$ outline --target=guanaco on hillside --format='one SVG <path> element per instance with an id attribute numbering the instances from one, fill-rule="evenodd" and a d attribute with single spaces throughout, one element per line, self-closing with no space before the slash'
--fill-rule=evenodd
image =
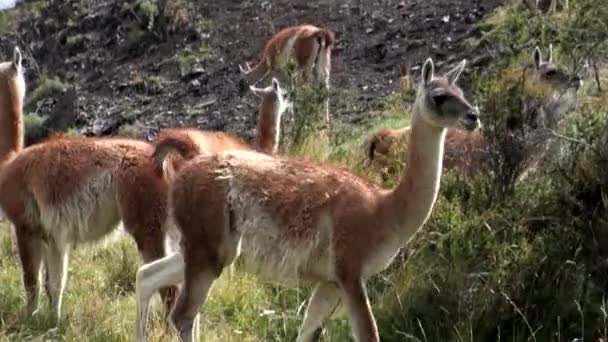
<path id="1" fill-rule="evenodd" d="M 570 75 L 562 68 L 553 63 L 553 50 L 550 44 L 548 57 L 546 60 L 542 58 L 542 54 L 539 47 L 535 48 L 532 55 L 534 75 L 539 82 L 553 90 L 545 100 L 540 110 L 541 114 L 537 118 L 539 127 L 555 128 L 563 112 L 572 108 L 571 97 L 565 95 L 569 92 L 577 92 L 582 85 L 582 79 L 576 75 Z M 488 155 L 485 146 L 483 134 L 479 129 L 473 132 L 465 132 L 453 129 L 449 129 L 446 136 L 444 159 L 444 168 L 448 170 L 455 169 L 465 175 L 471 176 L 478 172 L 484 160 Z M 371 135 L 367 142 L 366 157 L 372 166 L 378 168 L 386 166 L 392 150 L 402 140 L 407 140 L 412 128 L 408 126 L 397 129 L 382 129 Z"/>
<path id="2" fill-rule="evenodd" d="M 242 76 L 240 82 L 241 93 L 247 90 L 247 86 L 256 83 L 265 77 L 272 71 L 284 67 L 289 60 L 293 60 L 301 73 L 304 82 L 319 81 L 328 91 L 330 80 L 331 58 L 332 49 L 335 44 L 335 35 L 330 29 L 317 27 L 312 25 L 301 25 L 284 28 L 274 35 L 266 42 L 261 60 L 252 68 L 247 62 L 245 66 L 239 65 Z M 324 103 L 325 119 L 329 123 L 329 104 L 327 98 Z"/>
<path id="3" fill-rule="evenodd" d="M 311 341 L 317 337 L 325 320 L 342 300 L 348 310 L 351 326 L 357 341 L 379 341 L 378 331 L 368 298 L 365 283 L 369 277 L 385 269 L 410 238 L 428 219 L 438 194 L 443 158 L 443 146 L 447 127 L 475 130 L 480 126 L 479 114 L 469 103 L 456 83 L 465 65 L 465 60 L 443 76 L 435 76 L 433 60 L 427 59 L 422 68 L 422 79 L 414 105 L 407 166 L 399 184 L 394 189 L 384 190 L 345 170 L 330 165 L 283 157 L 273 157 L 249 151 L 228 151 L 216 154 L 198 156 L 183 166 L 176 175 L 170 191 L 171 215 L 182 235 L 181 251 L 143 266 L 138 270 L 136 288 L 139 308 L 147 308 L 147 294 L 160 287 L 184 282 L 170 319 L 183 341 L 191 341 L 194 322 L 200 306 L 204 303 L 216 278 L 240 255 L 247 270 L 283 282 L 290 287 L 312 283 L 315 287 L 296 341 Z M 138 329 L 145 329 L 143 322 L 137 321 Z"/>

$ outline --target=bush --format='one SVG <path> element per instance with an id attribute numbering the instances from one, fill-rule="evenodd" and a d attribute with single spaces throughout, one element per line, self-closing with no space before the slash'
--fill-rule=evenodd
<path id="1" fill-rule="evenodd" d="M 484 114 L 483 119 L 483 125 L 484 147 L 487 157 L 483 165 L 487 174 L 488 183 L 484 190 L 490 195 L 490 201 L 497 201 L 514 192 L 516 183 L 522 174 L 542 158 L 543 153 L 551 142 L 551 134 L 549 130 L 555 130 L 556 126 L 545 126 L 543 121 L 550 121 L 542 116 L 545 112 L 540 108 L 550 96 L 552 90 L 542 82 L 532 72 L 521 67 L 516 66 L 505 69 L 495 78 L 482 79 L 477 86 Z"/>
<path id="2" fill-rule="evenodd" d="M 29 136 L 38 138 L 46 135 L 47 131 L 46 127 L 44 125 L 46 118 L 42 117 L 35 113 L 29 113 L 24 116 L 24 123 L 27 134 Z"/>
<path id="3" fill-rule="evenodd" d="M 67 86 L 57 77 L 52 78 L 47 76 L 42 76 L 38 82 L 37 86 L 31 93 L 28 97 L 27 103 L 25 104 L 25 108 L 30 111 L 35 111 L 37 106 L 38 106 L 38 102 L 46 98 L 53 97 L 63 93 L 67 90 Z"/>
<path id="4" fill-rule="evenodd" d="M 292 110 L 282 122 L 282 138 L 281 146 L 285 146 L 285 150 L 297 154 L 297 150 L 300 145 L 307 145 L 303 143 L 314 136 L 319 137 L 319 133 L 324 129 L 324 102 L 329 95 L 327 89 L 320 83 L 303 82 L 301 75 L 294 62 L 290 62 L 281 70 L 287 79 L 287 86 L 285 87 L 288 91 L 287 97 L 292 106 Z"/>

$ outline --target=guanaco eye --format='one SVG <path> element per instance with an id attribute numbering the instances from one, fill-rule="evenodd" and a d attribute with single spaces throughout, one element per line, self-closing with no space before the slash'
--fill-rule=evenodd
<path id="1" fill-rule="evenodd" d="M 444 94 L 433 95 L 433 100 L 437 105 L 441 105 L 442 104 L 448 99 L 448 95 Z"/>
<path id="2" fill-rule="evenodd" d="M 546 72 L 546 75 L 549 76 L 554 76 L 556 74 L 556 70 L 550 70 Z"/>

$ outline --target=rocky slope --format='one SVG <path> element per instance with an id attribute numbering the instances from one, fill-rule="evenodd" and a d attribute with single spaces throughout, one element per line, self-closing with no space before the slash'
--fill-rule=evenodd
<path id="1" fill-rule="evenodd" d="M 58 78 L 63 84 L 61 91 L 29 101 L 27 110 L 51 117 L 46 123 L 59 126 L 74 125 L 84 135 L 102 135 L 130 132 L 150 138 L 159 128 L 192 125 L 202 128 L 228 130 L 247 137 L 252 133 L 256 99 L 253 95 L 237 96 L 238 63 L 257 61 L 266 38 L 285 26 L 306 23 L 327 26 L 336 32 L 337 44 L 333 55 L 332 86 L 337 93 L 331 101 L 333 115 L 341 120 L 356 123 L 382 107 L 381 97 L 397 90 L 399 64 L 408 64 L 415 72 L 427 56 L 435 57 L 441 69 L 465 57 L 480 69 L 489 61 L 478 53 L 466 50 L 465 39 L 480 35 L 476 23 L 507 0 L 323 0 L 316 1 L 274 0 L 174 1 L 166 16 L 165 30 L 158 30 L 158 18 L 149 0 L 112 1 L 90 0 L 50 1 L 44 6 L 32 1 L 21 4 L 15 11 L 19 13 L 12 33 L 0 36 L 0 57 L 7 59 L 14 44 L 20 44 L 26 56 L 29 99 L 44 79 Z"/>

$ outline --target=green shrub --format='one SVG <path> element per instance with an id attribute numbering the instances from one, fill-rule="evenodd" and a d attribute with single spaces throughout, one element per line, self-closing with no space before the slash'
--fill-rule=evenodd
<path id="1" fill-rule="evenodd" d="M 326 88 L 322 84 L 307 82 L 303 82 L 300 72 L 296 68 L 294 63 L 290 61 L 282 70 L 287 79 L 287 84 L 285 87 L 288 91 L 287 97 L 292 106 L 292 110 L 282 122 L 282 128 L 283 136 L 281 144 L 284 150 L 297 154 L 297 148 L 307 140 L 321 132 L 324 126 L 323 122 L 324 118 L 324 101 L 329 95 Z"/>
<path id="2" fill-rule="evenodd" d="M 29 113 L 24 116 L 24 121 L 25 129 L 29 137 L 30 136 L 37 137 L 41 137 L 45 135 L 47 131 L 47 129 L 44 125 L 47 117 L 42 117 L 35 113 Z"/>
<path id="3" fill-rule="evenodd" d="M 132 123 L 121 125 L 117 133 L 120 136 L 122 136 L 134 138 L 141 138 L 143 134 L 144 130 L 144 126 L 137 120 L 136 120 Z"/>
<path id="4" fill-rule="evenodd" d="M 36 109 L 38 102 L 46 98 L 55 96 L 64 92 L 67 90 L 67 85 L 62 82 L 58 77 L 54 77 L 42 76 L 38 82 L 36 88 L 28 95 L 28 99 L 25 105 L 25 109 L 32 111 Z"/>

